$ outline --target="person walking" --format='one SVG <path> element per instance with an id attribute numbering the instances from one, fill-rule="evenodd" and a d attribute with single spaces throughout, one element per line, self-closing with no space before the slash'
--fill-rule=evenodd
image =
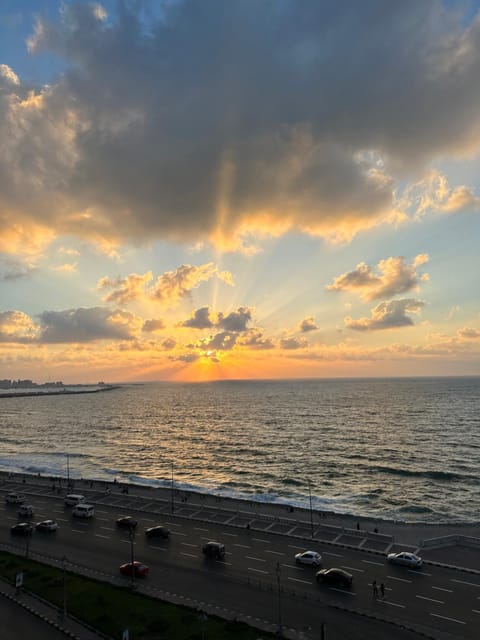
<path id="1" fill-rule="evenodd" d="M 383 581 L 380 586 L 380 592 L 382 600 L 385 598 L 385 587 Z"/>
<path id="2" fill-rule="evenodd" d="M 376 580 L 373 580 L 372 585 L 373 595 L 376 600 L 378 597 L 378 589 L 377 585 Z"/>

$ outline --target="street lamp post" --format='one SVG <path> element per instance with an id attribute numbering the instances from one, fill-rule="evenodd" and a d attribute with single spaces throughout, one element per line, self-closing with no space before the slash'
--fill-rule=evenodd
<path id="1" fill-rule="evenodd" d="M 310 519 L 311 531 L 311 538 L 313 539 L 314 534 L 313 523 L 313 516 L 312 501 L 311 484 L 310 480 L 308 480 L 309 498 Z"/>
<path id="2" fill-rule="evenodd" d="M 67 613 L 67 602 L 66 581 L 66 563 L 67 559 L 65 555 L 62 557 L 62 561 L 63 583 L 63 619 L 66 619 Z"/>
<path id="3" fill-rule="evenodd" d="M 135 587 L 135 576 L 134 553 L 134 546 L 135 528 L 134 526 L 130 526 L 129 531 L 129 536 L 131 551 L 131 585 L 132 591 Z"/>
<path id="4" fill-rule="evenodd" d="M 172 461 L 171 466 L 171 511 L 173 514 L 174 510 L 174 466 Z"/>
<path id="5" fill-rule="evenodd" d="M 277 562 L 276 567 L 277 584 L 278 590 L 278 633 L 281 637 L 282 633 L 282 611 L 281 588 L 281 571 L 280 564 L 281 563 Z"/>
<path id="6" fill-rule="evenodd" d="M 67 490 L 70 486 L 70 477 L 69 460 L 69 455 L 68 453 L 66 454 L 67 458 Z"/>

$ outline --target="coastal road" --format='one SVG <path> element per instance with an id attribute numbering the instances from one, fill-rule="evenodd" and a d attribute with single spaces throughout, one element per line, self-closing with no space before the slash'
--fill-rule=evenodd
<path id="1" fill-rule="evenodd" d="M 28 499 L 35 507 L 35 521 L 51 517 L 59 521 L 60 529 L 54 534 L 34 534 L 30 547 L 32 551 L 55 557 L 67 556 L 69 562 L 87 566 L 101 574 L 118 576 L 118 565 L 130 559 L 130 542 L 126 532 L 116 528 L 115 521 L 118 516 L 129 514 L 140 520 L 134 546 L 135 557 L 150 565 L 150 575 L 145 583 L 149 588 L 170 591 L 275 622 L 278 615 L 278 579 L 282 589 L 283 624 L 297 628 L 311 627 L 315 629 L 328 618 L 330 624 L 334 624 L 336 613 L 331 604 L 405 622 L 462 638 L 476 638 L 480 616 L 480 576 L 428 565 L 418 572 L 389 565 L 382 556 L 331 545 L 313 544 L 313 548 L 323 554 L 323 567 L 336 566 L 344 568 L 355 576 L 353 586 L 349 591 L 316 585 L 314 568 L 296 566 L 293 555 L 312 546 L 309 542 L 285 536 L 186 519 L 164 514 L 160 517 L 152 513 L 128 511 L 127 505 L 132 505 L 132 498 L 112 496 L 115 506 L 97 505 L 95 518 L 87 522 L 73 518 L 60 497 L 52 496 L 46 489 L 44 493 Z M 17 508 L 2 504 L 0 540 L 15 545 L 23 551 L 26 541 L 10 536 L 9 528 L 17 519 Z M 227 548 L 225 561 L 206 561 L 201 551 L 202 544 L 211 539 L 223 541 Z M 160 523 L 172 530 L 170 541 L 148 541 L 143 534 L 144 528 Z M 372 593 L 372 580 L 386 584 L 385 600 L 376 600 Z M 362 619 L 356 616 L 355 625 Z"/>

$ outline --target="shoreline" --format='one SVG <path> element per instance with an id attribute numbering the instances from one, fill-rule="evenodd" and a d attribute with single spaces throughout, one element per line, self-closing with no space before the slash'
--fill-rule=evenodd
<path id="1" fill-rule="evenodd" d="M 177 511 L 181 510 L 182 506 L 188 507 L 197 504 L 245 513 L 259 513 L 276 518 L 293 519 L 309 523 L 311 518 L 317 524 L 328 525 L 389 535 L 405 545 L 420 547 L 423 540 L 447 536 L 460 535 L 480 539 L 480 523 L 443 523 L 411 522 L 373 517 L 366 517 L 324 510 L 313 509 L 275 502 L 264 502 L 214 494 L 197 490 L 186 490 L 175 485 L 172 499 L 172 488 L 167 486 L 156 487 L 115 480 L 94 480 L 83 478 L 71 478 L 69 488 L 65 477 L 41 474 L 11 472 L 0 469 L 0 484 L 17 484 L 20 491 L 22 486 L 36 483 L 49 486 L 53 484 L 61 493 L 89 491 L 93 490 L 105 492 L 110 495 L 151 496 L 175 504 Z"/>
<path id="2" fill-rule="evenodd" d="M 24 391 L 14 392 L 7 391 L 5 394 L 0 391 L 0 398 L 31 397 L 56 396 L 70 395 L 89 394 L 104 392 L 115 390 L 120 388 L 120 385 L 110 386 L 104 385 L 106 386 L 93 389 L 85 389 L 75 390 L 72 388 L 64 387 L 60 389 L 56 389 L 54 388 L 44 391 L 40 389 L 28 389 Z"/>

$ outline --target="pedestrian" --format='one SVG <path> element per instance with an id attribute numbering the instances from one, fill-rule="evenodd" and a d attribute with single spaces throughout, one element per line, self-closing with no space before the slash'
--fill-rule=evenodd
<path id="1" fill-rule="evenodd" d="M 376 580 L 373 580 L 372 585 L 373 595 L 376 600 L 378 597 L 378 589 L 377 585 Z"/>
<path id="2" fill-rule="evenodd" d="M 380 586 L 380 592 L 382 600 L 385 598 L 385 587 L 383 581 Z"/>
<path id="3" fill-rule="evenodd" d="M 357 528 L 355 529 L 360 530 L 360 524 L 357 520 L 356 527 Z"/>

